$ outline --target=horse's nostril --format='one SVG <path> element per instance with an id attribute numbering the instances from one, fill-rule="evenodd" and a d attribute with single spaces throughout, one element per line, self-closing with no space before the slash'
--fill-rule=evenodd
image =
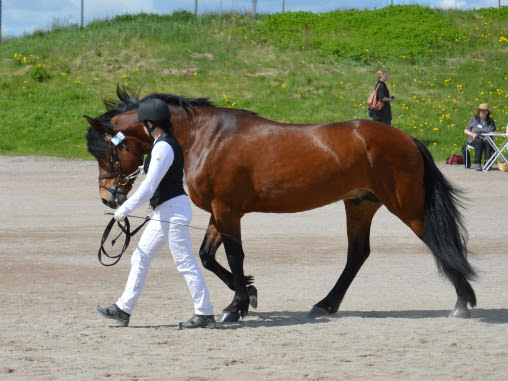
<path id="1" fill-rule="evenodd" d="M 108 205 L 108 203 L 106 199 L 103 198 L 101 199 L 103 204 L 106 205 Z"/>

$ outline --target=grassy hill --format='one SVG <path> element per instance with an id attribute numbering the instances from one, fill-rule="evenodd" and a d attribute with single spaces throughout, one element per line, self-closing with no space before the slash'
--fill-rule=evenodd
<path id="1" fill-rule="evenodd" d="M 0 155 L 46 155 L 89 159 L 84 138 L 87 125 L 82 115 L 97 116 L 105 111 L 101 99 L 114 97 L 117 82 L 135 90 L 143 86 L 141 96 L 154 92 L 165 92 L 192 97 L 209 97 L 217 106 L 249 109 L 265 117 L 282 122 L 311 123 L 369 118 L 365 101 L 376 82 L 375 72 L 383 67 L 389 72 L 388 85 L 396 100 L 392 105 L 394 125 L 425 142 L 437 160 L 443 160 L 453 152 L 457 153 L 465 140 L 463 129 L 477 106 L 485 102 L 491 105 L 498 128 L 504 130 L 508 120 L 508 7 L 473 11 L 440 11 L 418 6 L 395 6 L 379 10 L 341 11 L 319 14 L 299 12 L 257 16 L 232 14 L 195 16 L 188 12 L 177 12 L 170 15 L 128 15 L 93 23 L 81 30 L 78 26 L 51 30 L 0 43 Z"/>

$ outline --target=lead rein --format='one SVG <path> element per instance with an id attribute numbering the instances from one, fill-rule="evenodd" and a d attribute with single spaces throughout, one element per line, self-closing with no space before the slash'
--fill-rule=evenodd
<path id="1" fill-rule="evenodd" d="M 230 238 L 242 246 L 242 242 L 237 239 L 229 234 L 216 231 L 214 231 L 207 229 L 179 223 L 162 220 L 151 218 L 153 217 L 144 217 L 132 215 L 128 215 L 125 217 L 133 218 L 142 219 L 146 221 L 152 220 L 154 221 L 163 222 L 165 223 L 177 225 L 184 226 L 198 230 L 202 230 L 206 232 L 214 232 L 218 233 L 222 236 L 226 236 Z M 105 210 L 104 215 L 110 215 L 114 216 L 114 213 L 106 211 Z"/>

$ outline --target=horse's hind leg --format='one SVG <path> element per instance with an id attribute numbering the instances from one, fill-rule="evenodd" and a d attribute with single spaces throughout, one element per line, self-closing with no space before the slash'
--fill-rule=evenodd
<path id="1" fill-rule="evenodd" d="M 460 258 L 460 263 L 457 259 L 457 255 L 458 251 L 452 249 L 449 253 L 441 249 L 443 246 L 442 241 L 446 240 L 435 226 L 429 229 L 424 235 L 423 222 L 423 216 L 421 219 L 411 220 L 409 221 L 402 219 L 427 246 L 428 246 L 435 258 L 439 271 L 449 278 L 455 288 L 457 296 L 457 301 L 454 308 L 448 316 L 452 318 L 471 318 L 471 313 L 468 307 L 468 303 L 474 307 L 476 303 L 476 299 L 474 291 L 463 271 L 460 271 L 464 261 Z M 453 247 L 456 243 L 452 244 L 444 244 L 448 247 Z M 439 245 L 435 245 L 436 238 L 440 241 Z M 426 225 L 430 226 L 430 222 Z"/>
<path id="2" fill-rule="evenodd" d="M 414 219 L 406 219 L 395 213 L 407 226 L 409 226 L 415 234 L 428 246 L 435 258 L 439 271 L 449 278 L 455 288 L 457 295 L 457 301 L 455 307 L 448 316 L 452 318 L 471 318 L 471 313 L 468 307 L 468 303 L 474 307 L 476 303 L 475 293 L 467 278 L 459 266 L 463 266 L 464 259 L 457 260 L 457 255 L 458 251 L 454 250 L 453 246 L 457 244 L 441 244 L 448 239 L 437 230 L 435 226 L 427 230 L 427 234 L 424 234 L 424 221 L 423 217 Z M 433 237 L 429 238 L 433 234 L 440 241 L 439 246 L 434 245 Z M 443 246 L 452 247 L 449 253 L 441 249 Z M 429 234 L 429 230 L 433 230 L 437 234 L 431 233 Z"/>
<path id="3" fill-rule="evenodd" d="M 385 204 L 390 212 L 399 218 L 427 245 L 434 257 L 439 271 L 449 279 L 455 288 L 457 296 L 457 302 L 449 317 L 460 318 L 471 318 L 471 313 L 468 308 L 469 303 L 473 308 L 476 304 L 476 297 L 469 280 L 475 277 L 475 271 L 468 262 L 465 236 L 465 232 L 461 225 L 459 215 L 452 199 L 439 200 L 435 202 L 427 199 L 423 207 L 423 194 L 421 203 L 416 196 L 417 192 L 412 192 L 413 198 L 411 205 L 405 208 L 397 208 L 389 204 Z"/>
<path id="4" fill-rule="evenodd" d="M 342 301 L 350 285 L 370 253 L 370 229 L 373 216 L 382 204 L 376 201 L 372 201 L 364 200 L 359 202 L 350 200 L 344 200 L 347 220 L 348 245 L 347 262 L 345 267 L 337 282 L 327 296 L 313 307 L 307 316 L 312 318 L 329 315 L 337 312 Z"/>
<path id="5" fill-rule="evenodd" d="M 411 189 L 403 187 L 397 190 L 399 199 L 405 199 L 409 201 L 401 205 L 409 205 L 414 208 L 416 204 L 420 204 L 419 213 L 415 214 L 401 213 L 402 209 L 391 208 L 387 204 L 388 209 L 404 221 L 429 248 L 435 258 L 439 271 L 447 277 L 455 287 L 457 295 L 457 302 L 449 317 L 467 318 L 471 316 L 467 306 L 476 307 L 476 297 L 474 291 L 469 282 L 476 278 L 476 272 L 467 259 L 467 232 L 461 214 L 461 190 L 456 187 L 448 181 L 437 167 L 430 153 L 423 143 L 414 139 L 415 143 L 422 155 L 424 172 L 423 179 L 423 192 L 419 189 Z M 411 181 L 414 186 L 419 181 Z M 419 198 L 415 195 L 422 194 Z M 409 206 L 406 210 L 412 210 Z"/>
<path id="6" fill-rule="evenodd" d="M 203 267 L 217 275 L 230 289 L 234 291 L 233 274 L 218 263 L 215 256 L 218 249 L 222 243 L 221 235 L 218 233 L 214 216 L 211 215 L 207 230 L 199 251 L 199 254 Z M 252 284 L 254 280 L 252 276 L 245 276 L 245 280 L 250 299 L 250 304 L 253 308 L 257 308 L 257 289 Z"/>

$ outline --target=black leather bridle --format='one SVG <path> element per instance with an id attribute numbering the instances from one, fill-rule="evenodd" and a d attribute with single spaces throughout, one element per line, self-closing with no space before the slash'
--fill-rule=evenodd
<path id="1" fill-rule="evenodd" d="M 105 189 L 111 193 L 116 197 L 117 194 L 127 195 L 117 189 L 113 189 L 108 187 L 101 183 L 101 180 L 111 178 L 118 178 L 118 186 L 124 186 L 133 182 L 137 177 L 143 168 L 144 159 L 143 155 L 142 155 L 128 147 L 123 141 L 116 145 L 112 142 L 112 134 L 107 133 L 103 136 L 107 136 L 107 140 L 109 143 L 111 152 L 110 153 L 110 161 L 111 167 L 115 172 L 111 172 L 103 174 L 98 177 L 99 186 Z M 118 148 L 120 146 L 130 152 L 135 154 L 139 158 L 141 163 L 135 171 L 128 175 L 123 174 L 121 167 L 119 158 L 118 153 Z"/>

